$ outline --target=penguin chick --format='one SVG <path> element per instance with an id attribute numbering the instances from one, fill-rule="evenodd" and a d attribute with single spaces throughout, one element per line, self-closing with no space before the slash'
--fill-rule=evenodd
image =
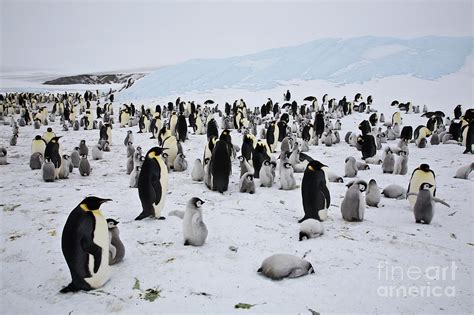
<path id="1" fill-rule="evenodd" d="M 117 226 L 119 222 L 113 219 L 109 218 L 106 219 L 108 227 L 109 239 L 110 243 L 109 248 L 109 265 L 113 265 L 123 260 L 125 253 L 125 248 L 119 236 L 119 230 Z"/>
<path id="2" fill-rule="evenodd" d="M 0 165 L 5 165 L 10 164 L 7 161 L 7 152 L 6 148 L 2 147 L 0 147 Z"/>
<path id="3" fill-rule="evenodd" d="M 326 173 L 328 178 L 329 182 L 342 183 L 344 182 L 343 178 L 332 172 L 328 170 Z"/>
<path id="4" fill-rule="evenodd" d="M 386 198 L 401 199 L 405 199 L 406 197 L 407 192 L 405 188 L 399 185 L 393 184 L 389 184 L 382 192 L 382 193 Z"/>
<path id="5" fill-rule="evenodd" d="M 457 172 L 456 170 L 456 174 L 454 177 L 454 178 L 463 179 L 469 179 L 469 176 L 472 171 L 473 169 L 474 171 L 474 163 L 470 163 L 470 164 L 462 166 L 463 167 L 458 168 Z"/>
<path id="6" fill-rule="evenodd" d="M 55 167 L 53 162 L 48 158 L 43 165 L 42 170 L 43 180 L 46 182 L 54 182 L 55 178 Z"/>
<path id="7" fill-rule="evenodd" d="M 78 168 L 79 167 L 80 157 L 79 151 L 79 147 L 75 147 L 73 151 L 71 153 L 70 158 L 71 156 L 71 161 L 74 168 Z"/>
<path id="8" fill-rule="evenodd" d="M 247 193 L 254 194 L 255 192 L 255 186 L 253 173 L 248 172 L 244 174 L 243 174 L 240 180 L 239 185 L 239 191 L 243 193 Z"/>
<path id="9" fill-rule="evenodd" d="M 383 173 L 393 173 L 395 164 L 395 159 L 393 153 L 390 149 L 391 148 L 387 148 L 385 157 L 383 160 L 382 167 Z"/>
<path id="10" fill-rule="evenodd" d="M 350 156 L 351 157 L 347 157 L 345 161 L 345 173 L 344 177 L 350 177 L 348 178 L 356 177 L 358 172 L 358 170 L 356 160 L 354 157 Z"/>
<path id="11" fill-rule="evenodd" d="M 259 175 L 260 182 L 260 186 L 267 187 L 272 187 L 274 179 L 274 175 L 272 171 L 273 166 L 270 160 L 265 160 L 260 170 Z"/>
<path id="12" fill-rule="evenodd" d="M 366 196 L 366 203 L 368 206 L 377 207 L 380 202 L 381 198 L 381 194 L 376 181 L 374 180 L 376 179 L 371 179 L 369 182 L 367 191 Z"/>
<path id="13" fill-rule="evenodd" d="M 183 153 L 178 153 L 176 159 L 174 160 L 173 165 L 174 171 L 179 172 L 185 171 L 187 168 L 188 164 Z"/>
<path id="14" fill-rule="evenodd" d="M 356 165 L 358 170 L 369 170 L 370 168 L 368 164 L 364 162 L 358 161 L 356 161 Z"/>
<path id="15" fill-rule="evenodd" d="M 310 218 L 305 220 L 300 224 L 299 241 L 305 240 L 306 239 L 315 238 L 324 234 L 324 228 L 322 222 L 312 218 Z"/>
<path id="16" fill-rule="evenodd" d="M 93 160 L 99 160 L 103 159 L 103 155 L 102 146 L 99 144 L 98 144 L 92 147 L 92 156 Z"/>
<path id="17" fill-rule="evenodd" d="M 42 154 L 38 152 L 34 152 L 30 157 L 30 168 L 33 170 L 37 169 L 41 169 L 43 164 L 43 158 Z"/>
<path id="18" fill-rule="evenodd" d="M 363 181 L 357 181 L 354 183 L 348 183 L 349 188 L 346 192 L 346 194 L 341 204 L 341 211 L 343 219 L 350 222 L 355 221 L 363 221 L 364 219 L 365 206 L 366 202 L 365 202 L 363 194 L 367 188 L 367 184 Z"/>
<path id="19" fill-rule="evenodd" d="M 423 183 L 420 185 L 420 189 L 418 193 L 411 192 L 406 196 L 417 196 L 417 198 L 413 209 L 414 211 L 415 219 L 416 223 L 430 224 L 434 215 L 434 211 L 435 203 L 436 202 L 440 203 L 448 207 L 451 207 L 447 203 L 442 200 L 432 196 L 430 189 L 434 186 L 429 183 Z"/>
<path id="20" fill-rule="evenodd" d="M 201 206 L 205 203 L 200 198 L 194 197 L 189 200 L 184 214 L 183 221 L 183 225 L 184 245 L 186 246 L 190 245 L 195 246 L 199 246 L 203 245 L 207 237 L 208 233 L 207 227 L 203 221 Z"/>
<path id="21" fill-rule="evenodd" d="M 240 162 L 240 177 L 242 178 L 243 175 L 247 173 L 254 173 L 254 169 L 247 160 L 244 156 L 239 156 L 238 158 Z"/>
<path id="22" fill-rule="evenodd" d="M 85 140 L 81 140 L 80 142 L 79 149 L 79 153 L 81 156 L 86 155 L 87 157 L 88 153 L 88 148 L 86 144 L 86 141 Z"/>
<path id="23" fill-rule="evenodd" d="M 87 155 L 83 155 L 81 158 L 79 165 L 79 171 L 82 177 L 83 176 L 89 176 L 91 172 L 91 169 L 90 164 L 87 158 Z"/>
<path id="24" fill-rule="evenodd" d="M 140 174 L 141 166 L 136 166 L 132 172 L 131 171 L 130 176 L 129 187 L 133 188 L 137 188 L 138 186 L 138 179 Z"/>
<path id="25" fill-rule="evenodd" d="M 313 266 L 307 261 L 303 259 L 293 255 L 285 254 L 275 254 L 263 260 L 261 267 L 256 271 L 273 280 L 280 280 L 284 278 L 295 278 L 309 274 L 313 274 L 314 272 Z"/>
<path id="26" fill-rule="evenodd" d="M 282 168 L 281 166 L 280 171 L 280 179 L 281 189 L 286 190 L 291 190 L 295 188 L 296 188 L 296 181 L 294 177 L 294 171 L 291 163 L 284 163 Z"/>
<path id="27" fill-rule="evenodd" d="M 194 163 L 194 164 L 191 175 L 191 179 L 194 181 L 203 181 L 204 177 L 204 170 L 203 165 L 200 159 L 196 159 Z"/>

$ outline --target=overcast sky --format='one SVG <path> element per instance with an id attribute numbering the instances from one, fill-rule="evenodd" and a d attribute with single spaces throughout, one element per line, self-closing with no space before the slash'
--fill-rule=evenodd
<path id="1" fill-rule="evenodd" d="M 368 35 L 408 38 L 429 35 L 458 36 L 473 36 L 473 1 L 418 1 L 408 0 L 386 1 L 353 0 L 339 1 L 193 1 L 92 1 L 87 0 L 37 1 L 0 0 L 0 22 L 1 26 L 0 49 L 1 71 L 38 70 L 77 73 L 150 67 L 171 64 L 195 58 L 226 57 L 256 52 L 266 49 L 299 44 L 316 39 L 331 37 L 352 37 Z"/>

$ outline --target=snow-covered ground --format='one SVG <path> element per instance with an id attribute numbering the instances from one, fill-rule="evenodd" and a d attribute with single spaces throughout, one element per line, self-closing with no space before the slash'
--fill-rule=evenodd
<path id="1" fill-rule="evenodd" d="M 422 163 L 428 163 L 436 173 L 437 196 L 450 204 L 451 208 L 437 205 L 433 222 L 429 225 L 416 224 L 407 200 L 382 199 L 380 208 L 366 208 L 365 222 L 347 223 L 341 217 L 340 206 L 346 190 L 344 184 L 330 183 L 331 200 L 328 220 L 324 222 L 326 232 L 321 238 L 298 242 L 298 221 L 303 214 L 300 188 L 290 191 L 279 190 L 278 177 L 273 188 L 258 188 L 254 195 L 238 193 L 238 160 L 234 161 L 229 191 L 222 194 L 210 191 L 202 183 L 192 182 L 190 176 L 194 159 L 202 157 L 206 136 L 190 135 L 183 147 L 189 166 L 187 172 L 170 172 L 168 193 L 164 213 L 166 220 L 132 220 L 142 211 L 137 190 L 128 187 L 129 177 L 126 173 L 126 152 L 123 141 L 128 128 L 119 129 L 117 124 L 113 130 L 113 146 L 102 161 L 90 161 L 93 169 L 90 177 L 81 177 L 76 168 L 67 180 L 46 183 L 42 180 L 40 171 L 29 169 L 30 143 L 34 136 L 43 133 L 47 127 L 35 131 L 32 126 L 21 127 L 17 146 L 8 146 L 12 127 L 0 125 L 0 145 L 8 148 L 9 165 L 0 166 L 1 218 L 0 258 L 1 264 L 0 298 L 2 313 L 167 313 L 213 313 L 250 312 L 233 308 L 238 303 L 252 304 L 251 312 L 280 313 L 338 312 L 403 313 L 470 313 L 473 308 L 473 223 L 472 205 L 474 189 L 473 178 L 462 180 L 453 178 L 458 167 L 474 161 L 472 155 L 463 155 L 461 146 L 448 144 L 418 149 L 411 143 L 407 175 L 382 174 L 381 166 L 372 165 L 370 170 L 360 171 L 358 178 L 368 180 L 375 178 L 381 188 L 393 183 L 407 187 L 412 171 Z M 461 72 L 431 82 L 404 76 L 391 77 L 365 83 L 338 86 L 320 81 L 291 81 L 267 91 L 219 90 L 181 95 L 182 99 L 201 103 L 211 97 L 221 105 L 243 98 L 250 107 L 259 106 L 269 97 L 281 102 L 282 93 L 288 89 L 300 104 L 307 95 L 315 95 L 320 99 L 326 93 L 338 99 L 347 94 L 349 100 L 358 92 L 374 97 L 374 107 L 389 120 L 396 108 L 390 106 L 391 100 L 412 101 L 414 105 L 427 105 L 430 110 L 442 109 L 451 117 L 454 106 L 460 103 L 467 109 L 473 105 L 472 69 L 470 65 Z M 112 267 L 112 277 L 104 287 L 94 291 L 63 295 L 57 292 L 70 282 L 70 275 L 61 251 L 61 233 L 69 212 L 88 194 L 114 200 L 101 206 L 105 215 L 117 219 L 126 251 L 124 261 Z M 315 267 L 315 274 L 292 280 L 271 281 L 256 272 L 264 258 L 276 253 L 287 253 L 306 258 Z M 193 195 L 205 200 L 202 212 L 210 234 L 202 247 L 183 247 L 182 219 L 166 215 L 173 210 L 182 210 Z M 313 146 L 308 154 L 329 166 L 332 171 L 343 176 L 345 157 L 353 156 L 360 160 L 360 153 L 343 141 L 333 147 Z M 99 139 L 99 130 L 63 132 L 57 120 L 52 126 L 56 134 L 63 136 L 60 141 L 63 152 L 68 154 L 84 138 L 90 147 Z M 342 119 L 341 137 L 348 131 L 356 131 L 358 123 L 369 116 L 357 113 Z M 157 143 L 146 134 L 137 134 L 138 127 L 133 127 L 136 146 L 141 146 L 146 151 Z M 415 114 L 402 114 L 404 125 L 426 124 L 426 119 Z M 134 104 L 152 106 L 175 100 L 175 95 L 158 100 L 134 100 Z M 159 289 L 159 297 L 152 302 L 145 300 L 142 294 L 148 289 Z M 233 130 L 233 143 L 241 145 L 241 135 Z M 302 174 L 295 174 L 297 184 L 301 184 Z M 422 273 L 413 273 L 417 267 Z"/>

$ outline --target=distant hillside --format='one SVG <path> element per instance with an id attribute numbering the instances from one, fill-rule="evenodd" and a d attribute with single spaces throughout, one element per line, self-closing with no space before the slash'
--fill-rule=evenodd
<path id="1" fill-rule="evenodd" d="M 160 97 L 176 93 L 227 88 L 243 88 L 252 90 L 267 89 L 278 85 L 279 81 L 300 80 L 326 80 L 340 84 L 365 82 L 373 79 L 399 75 L 410 75 L 414 77 L 429 80 L 434 80 L 451 73 L 457 72 L 464 64 L 467 57 L 473 53 L 474 37 L 438 37 L 434 36 L 411 39 L 402 39 L 367 36 L 347 39 L 320 39 L 297 46 L 273 49 L 249 55 L 220 59 L 198 59 L 171 66 L 163 67 L 152 73 L 118 95 L 118 99 L 149 98 Z"/>
<path id="2" fill-rule="evenodd" d="M 118 74 L 86 74 L 71 76 L 61 77 L 56 79 L 43 82 L 44 85 L 61 85 L 84 84 L 113 84 L 111 83 L 125 84 L 131 78 L 137 80 L 147 75 L 142 73 L 122 74 Z"/>

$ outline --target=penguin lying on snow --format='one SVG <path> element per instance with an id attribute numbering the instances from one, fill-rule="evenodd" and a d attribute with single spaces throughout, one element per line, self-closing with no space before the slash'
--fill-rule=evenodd
<path id="1" fill-rule="evenodd" d="M 263 260 L 261 267 L 256 271 L 273 280 L 280 280 L 284 278 L 295 278 L 309 274 L 315 273 L 314 272 L 313 266 L 307 261 L 301 258 L 297 257 L 293 255 L 285 254 L 275 254 Z"/>
<path id="2" fill-rule="evenodd" d="M 454 178 L 463 179 L 469 179 L 469 176 L 472 171 L 473 169 L 474 171 L 474 163 L 470 163 L 470 164 L 462 166 L 463 167 L 458 168 L 457 172 L 456 170 L 456 174 L 454 177 Z"/>
<path id="3" fill-rule="evenodd" d="M 320 236 L 324 234 L 324 229 L 323 225 L 320 221 L 310 218 L 311 219 L 307 219 L 300 224 L 299 241 L 305 240 L 306 239 L 315 238 Z"/>
<path id="4" fill-rule="evenodd" d="M 389 184 L 382 192 L 382 194 L 387 198 L 401 199 L 405 199 L 406 197 L 407 191 L 402 186 L 394 184 Z"/>

